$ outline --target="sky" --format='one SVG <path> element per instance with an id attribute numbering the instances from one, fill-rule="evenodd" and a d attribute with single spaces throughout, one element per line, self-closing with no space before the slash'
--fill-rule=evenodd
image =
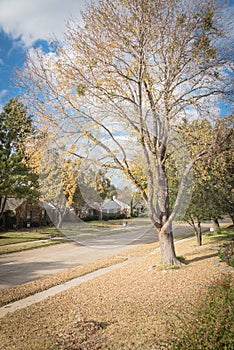
<path id="1" fill-rule="evenodd" d="M 81 21 L 80 11 L 85 8 L 85 0 L 0 0 L 0 111 L 10 98 L 18 94 L 16 87 L 14 87 L 14 70 L 18 67 L 22 67 L 26 52 L 32 47 L 42 46 L 46 51 L 49 42 L 52 35 L 55 35 L 58 39 L 62 39 L 65 31 L 65 23 L 71 16 L 76 18 Z M 234 0 L 228 0 L 229 6 L 233 7 Z M 226 111 L 223 105 L 222 110 L 224 115 Z"/>
<path id="2" fill-rule="evenodd" d="M 18 93 L 16 87 L 14 87 L 14 70 L 18 67 L 22 67 L 27 50 L 33 47 L 41 46 L 45 49 L 48 48 L 48 43 L 52 35 L 55 35 L 58 39 L 62 39 L 65 28 L 66 21 L 72 16 L 81 20 L 80 11 L 85 8 L 85 0 L 0 0 L 0 109 L 6 104 L 9 99 Z"/>

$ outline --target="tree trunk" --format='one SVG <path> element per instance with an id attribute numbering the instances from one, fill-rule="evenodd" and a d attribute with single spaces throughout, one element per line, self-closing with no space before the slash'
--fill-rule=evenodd
<path id="1" fill-rule="evenodd" d="M 3 196 L 3 198 L 1 195 L 0 200 L 0 230 L 6 231 L 5 213 L 5 209 L 7 200 L 7 196 Z"/>
<path id="2" fill-rule="evenodd" d="M 197 224 L 198 226 L 196 231 L 197 241 L 199 246 L 203 245 L 202 244 L 202 236 L 201 223 L 199 220 Z"/>
<path id="3" fill-rule="evenodd" d="M 219 223 L 217 218 L 212 218 L 211 220 L 213 229 L 215 230 L 213 231 L 217 231 L 220 227 Z"/>
<path id="4" fill-rule="evenodd" d="M 130 207 L 130 214 L 132 218 L 134 214 L 133 209 L 133 197 L 131 198 Z"/>
<path id="5" fill-rule="evenodd" d="M 188 221 L 186 221 L 190 224 L 189 225 L 193 227 L 195 233 L 195 237 L 196 235 L 198 245 L 202 245 L 202 238 L 201 223 L 198 218 L 197 220 L 197 224 L 194 220 L 192 216 L 190 216 Z"/>
<path id="6" fill-rule="evenodd" d="M 58 210 L 56 217 L 57 216 L 56 224 L 56 228 L 59 229 L 60 229 L 60 228 L 62 221 L 63 216 L 61 212 Z"/>
<path id="7" fill-rule="evenodd" d="M 168 232 L 164 231 L 165 230 L 160 230 L 158 233 L 160 245 L 161 254 L 162 260 L 162 264 L 165 265 L 175 265 L 180 266 L 181 264 L 181 262 L 176 257 L 174 244 L 173 235 L 172 231 Z"/>

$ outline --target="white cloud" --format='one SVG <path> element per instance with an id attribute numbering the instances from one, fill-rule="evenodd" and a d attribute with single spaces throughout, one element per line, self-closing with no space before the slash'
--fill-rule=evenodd
<path id="1" fill-rule="evenodd" d="M 0 100 L 6 96 L 8 92 L 8 90 L 4 89 L 0 91 Z"/>
<path id="2" fill-rule="evenodd" d="M 21 36 L 24 43 L 29 46 L 35 41 L 39 39 L 49 39 L 50 35 L 54 33 L 57 38 L 62 38 L 65 28 L 65 22 L 72 16 L 79 19 L 81 22 L 80 10 L 84 9 L 85 5 L 85 0 L 66 0 L 64 1 L 54 0 L 0 0 L 0 25 L 6 33 L 11 34 L 14 39 Z"/>
<path id="3" fill-rule="evenodd" d="M 0 114 L 2 112 L 4 104 L 3 105 L 2 101 L 6 96 L 8 92 L 8 90 L 4 89 L 2 90 L 0 90 Z"/>

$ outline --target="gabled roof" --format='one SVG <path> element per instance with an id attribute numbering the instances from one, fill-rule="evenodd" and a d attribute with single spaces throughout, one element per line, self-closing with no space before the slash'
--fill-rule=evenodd
<path id="1" fill-rule="evenodd" d="M 46 202 L 45 201 L 41 202 L 39 200 L 38 204 L 40 207 L 46 210 L 54 210 L 55 208 L 55 207 L 52 203 Z"/>
<path id="2" fill-rule="evenodd" d="M 103 204 L 102 203 L 102 208 L 105 209 L 114 209 L 121 210 L 119 209 L 125 210 L 123 209 L 130 210 L 130 206 L 125 203 L 122 202 L 118 200 L 114 197 L 112 198 L 114 199 L 111 199 L 105 200 Z"/>
<path id="3" fill-rule="evenodd" d="M 7 211 L 12 210 L 10 211 L 15 211 L 20 205 L 26 201 L 26 199 L 11 198 L 7 198 L 6 203 L 4 210 L 4 212 Z"/>
<path id="4" fill-rule="evenodd" d="M 133 208 L 135 209 L 139 209 L 143 207 L 141 206 L 145 206 L 144 205 L 143 201 L 141 201 L 137 200 L 134 204 L 133 202 Z"/>
<path id="5" fill-rule="evenodd" d="M 129 210 L 130 208 L 130 206 L 125 203 L 120 201 L 115 198 L 113 200 L 122 208 L 120 209 L 125 209 Z"/>
<path id="6" fill-rule="evenodd" d="M 106 209 L 104 210 L 110 209 L 108 210 L 113 209 L 111 210 L 115 209 L 120 210 L 121 208 L 121 206 L 115 201 L 111 199 L 104 201 L 104 203 L 102 205 L 102 209 Z"/>

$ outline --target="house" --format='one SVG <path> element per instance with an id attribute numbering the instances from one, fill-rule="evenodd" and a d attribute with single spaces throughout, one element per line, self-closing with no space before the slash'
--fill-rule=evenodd
<path id="1" fill-rule="evenodd" d="M 37 201 L 26 199 L 8 198 L 6 202 L 5 208 L 4 210 L 6 223 L 8 228 L 16 227 L 19 228 L 26 227 L 47 225 L 51 223 L 48 214 L 47 216 L 47 211 L 52 209 L 50 206 L 47 208 L 44 203 Z"/>
<path id="2" fill-rule="evenodd" d="M 102 218 L 101 209 L 101 204 L 97 202 L 93 202 L 95 203 L 86 203 L 83 207 L 80 214 L 80 218 L 86 220 L 90 219 L 94 220 L 93 219 L 97 220 Z"/>
<path id="3" fill-rule="evenodd" d="M 127 216 L 125 217 L 130 217 L 130 206 L 118 200 L 114 197 L 112 198 L 114 199 L 109 199 L 105 201 L 104 202 L 102 205 L 102 211 L 104 215 L 117 214 L 124 214 Z"/>
<path id="4" fill-rule="evenodd" d="M 25 200 L 21 205 L 17 207 L 15 211 L 16 215 L 16 227 L 20 228 L 25 227 L 29 228 L 30 227 L 37 227 L 51 224 L 50 216 L 48 215 L 48 211 L 53 211 L 53 208 L 50 206 L 45 206 L 45 204 L 39 201 L 27 200 Z"/>
<path id="5" fill-rule="evenodd" d="M 50 203 L 42 202 L 34 200 L 12 198 L 8 198 L 6 204 L 4 212 L 6 227 L 10 228 L 37 227 L 47 225 L 56 222 L 56 208 Z M 129 219 L 131 210 L 130 206 L 114 197 L 112 199 L 108 199 L 101 203 L 95 202 L 91 204 L 86 203 L 82 210 L 80 218 L 83 219 L 96 219 L 96 220 L 105 218 L 122 216 Z M 67 221 L 71 222 L 75 221 L 77 217 L 74 212 L 73 208 L 68 208 L 63 217 L 63 222 Z"/>
<path id="6" fill-rule="evenodd" d="M 146 207 L 145 209 L 145 205 L 143 201 L 142 200 L 138 200 L 132 204 L 132 215 L 133 213 L 136 217 L 137 216 L 145 211 Z"/>
<path id="7" fill-rule="evenodd" d="M 90 204 L 86 203 L 82 210 L 82 213 L 81 218 L 85 219 L 88 218 L 94 217 L 96 219 L 100 218 L 98 219 L 106 218 L 117 215 L 123 215 L 126 217 L 130 217 L 130 206 L 118 200 L 114 197 L 111 199 L 106 199 L 103 203 L 99 203 L 95 202 Z"/>

